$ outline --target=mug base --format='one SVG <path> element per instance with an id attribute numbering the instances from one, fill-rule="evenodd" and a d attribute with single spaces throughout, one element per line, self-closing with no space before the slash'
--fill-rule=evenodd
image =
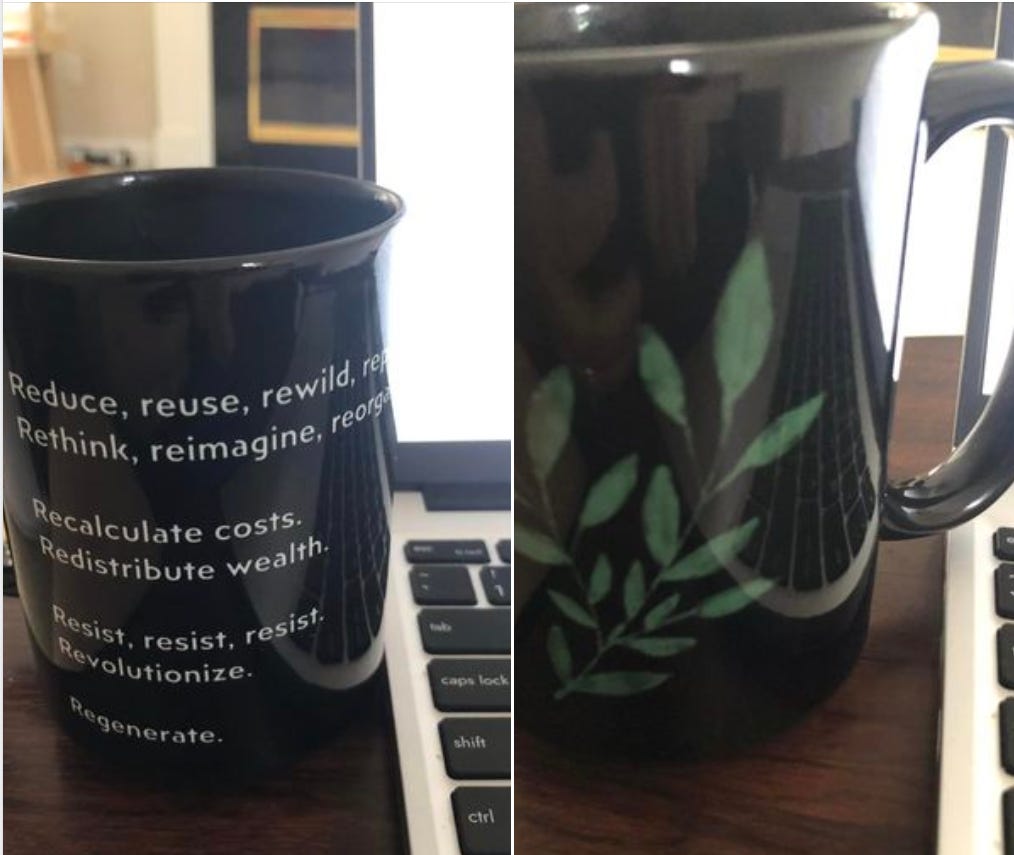
<path id="1" fill-rule="evenodd" d="M 96 691 L 95 684 L 53 666 L 31 640 L 43 694 L 61 729 L 105 767 L 107 773 L 121 778 L 126 786 L 132 781 L 154 783 L 171 788 L 182 786 L 207 790 L 233 789 L 279 772 L 339 735 L 359 718 L 383 710 L 386 699 L 386 668 L 382 665 L 361 685 L 342 691 L 317 689 L 293 678 L 255 709 L 240 700 L 223 698 L 223 717 L 233 728 L 219 741 L 202 744 L 198 728 L 149 726 L 117 711 L 114 692 Z"/>
<path id="2" fill-rule="evenodd" d="M 833 693 L 854 667 L 867 636 L 872 590 L 872 561 L 856 594 L 827 619 L 839 630 L 822 643 L 766 644 L 763 640 L 769 617 L 760 615 L 733 630 L 702 637 L 693 656 L 680 660 L 671 679 L 652 691 L 625 699 L 574 694 L 556 701 L 553 696 L 557 681 L 544 662 L 545 650 L 516 648 L 516 670 L 527 678 L 515 688 L 515 720 L 518 727 L 574 755 L 610 759 L 660 759 L 692 761 L 719 759 L 741 752 L 772 737 L 802 719 L 817 704 Z M 522 624 L 516 637 L 534 637 Z"/>

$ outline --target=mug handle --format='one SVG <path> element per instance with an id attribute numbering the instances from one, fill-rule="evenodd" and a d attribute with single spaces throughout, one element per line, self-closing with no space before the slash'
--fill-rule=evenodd
<path id="1" fill-rule="evenodd" d="M 887 539 L 901 539 L 926 535 L 964 523 L 986 509 L 1014 483 L 1014 345 L 1012 341 L 996 389 L 970 433 L 942 464 L 916 478 L 887 483 L 883 497 L 881 535 Z M 994 61 L 936 67 L 931 71 L 925 92 L 922 111 L 927 130 L 927 158 L 958 131 L 976 124 L 1002 124 L 1014 126 L 1014 62 Z"/>

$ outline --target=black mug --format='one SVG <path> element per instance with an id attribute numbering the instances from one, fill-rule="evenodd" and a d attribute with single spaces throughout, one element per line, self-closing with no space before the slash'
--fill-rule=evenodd
<path id="1" fill-rule="evenodd" d="M 73 735 L 111 757 L 160 773 L 214 769 L 227 776 L 266 769 L 332 733 L 358 707 L 382 661 L 381 631 L 390 541 L 388 467 L 393 431 L 383 330 L 384 273 L 382 245 L 403 208 L 397 196 L 373 185 L 325 174 L 241 168 L 151 171 L 59 182 L 12 192 L 4 197 L 4 506 L 18 586 L 43 685 L 56 717 Z"/>
<path id="2" fill-rule="evenodd" d="M 885 474 L 899 295 L 911 185 L 919 162 L 959 129 L 978 123 L 1014 120 L 1014 65 L 996 62 L 931 69 L 938 41 L 936 17 L 910 4 L 581 4 L 520 5 L 515 11 L 516 527 L 516 717 L 519 725 L 583 750 L 700 756 L 729 752 L 782 728 L 841 682 L 857 657 L 867 629 L 878 537 L 913 538 L 967 521 L 1003 492 L 1014 477 L 1014 359 L 1009 355 L 996 393 L 969 438 L 941 465 L 923 477 L 891 484 Z"/>

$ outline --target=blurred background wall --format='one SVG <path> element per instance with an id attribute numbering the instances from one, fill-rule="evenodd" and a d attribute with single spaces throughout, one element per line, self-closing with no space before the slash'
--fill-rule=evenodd
<path id="1" fill-rule="evenodd" d="M 37 51 L 58 163 L 52 175 L 27 175 L 20 181 L 10 181 L 5 142 L 5 186 L 66 175 L 81 150 L 114 158 L 108 168 L 123 167 L 122 151 L 134 167 L 208 166 L 215 162 L 215 75 L 212 3 L 3 3 L 6 70 L 8 49 L 24 30 L 31 30 L 32 49 Z M 986 132 L 975 130 L 961 133 L 922 168 L 914 197 L 901 320 L 901 335 L 961 335 L 964 331 L 983 171 Z M 941 3 L 945 32 L 974 23 L 972 11 L 988 16 L 991 3 L 961 4 L 960 14 Z M 1014 170 L 1006 169 L 1005 222 L 1014 223 Z M 989 53 L 988 47 L 965 47 L 958 59 L 978 58 Z M 229 4 L 221 6 L 256 8 L 274 4 Z M 291 9 L 309 4 L 280 4 Z M 956 39 L 980 38 L 974 33 Z"/>

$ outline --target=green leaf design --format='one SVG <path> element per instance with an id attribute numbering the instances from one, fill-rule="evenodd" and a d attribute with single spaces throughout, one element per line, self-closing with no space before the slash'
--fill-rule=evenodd
<path id="1" fill-rule="evenodd" d="M 664 566 L 675 560 L 679 544 L 680 506 L 673 482 L 671 471 L 666 466 L 658 466 L 653 472 L 646 491 L 642 511 L 642 516 L 645 540 L 652 556 L 657 563 Z"/>
<path id="2" fill-rule="evenodd" d="M 574 401 L 574 390 L 570 373 L 566 366 L 560 366 L 548 373 L 537 386 L 531 395 L 526 423 L 526 438 L 528 455 L 532 462 L 535 474 L 540 481 L 544 482 L 556 463 L 569 435 Z"/>
<path id="3" fill-rule="evenodd" d="M 555 541 L 546 535 L 534 531 L 519 523 L 515 523 L 514 530 L 514 546 L 518 552 L 535 561 L 550 566 L 570 563 L 570 558 Z"/>
<path id="4" fill-rule="evenodd" d="M 561 683 L 569 681 L 572 671 L 572 659 L 563 630 L 558 624 L 553 624 L 550 628 L 547 638 L 547 650 L 555 673 Z"/>
<path id="5" fill-rule="evenodd" d="M 637 478 L 637 455 L 631 455 L 620 460 L 604 473 L 592 487 L 587 497 L 579 519 L 579 524 L 582 530 L 602 523 L 613 517 L 621 508 L 635 487 Z"/>
<path id="6" fill-rule="evenodd" d="M 683 427 L 687 427 L 685 392 L 682 374 L 670 350 L 660 335 L 650 327 L 644 326 L 641 330 L 638 367 L 640 376 L 650 397 L 657 407 L 675 423 Z"/>
<path id="7" fill-rule="evenodd" d="M 721 482 L 719 490 L 745 471 L 765 466 L 779 458 L 796 445 L 812 425 L 822 408 L 824 401 L 824 393 L 819 393 L 804 403 L 782 414 L 754 439 L 731 472 Z"/>
<path id="8" fill-rule="evenodd" d="M 590 578 L 588 593 L 588 598 L 591 604 L 596 604 L 602 601 L 610 591 L 612 583 L 612 568 L 607 555 L 601 554 L 596 563 Z"/>
<path id="9" fill-rule="evenodd" d="M 644 618 L 644 626 L 647 631 L 651 631 L 658 628 L 676 609 L 681 601 L 682 597 L 680 593 L 674 593 L 648 611 Z"/>
<path id="10" fill-rule="evenodd" d="M 734 404 L 759 371 L 770 342 L 773 324 L 773 315 L 767 262 L 763 245 L 758 237 L 748 243 L 732 268 L 723 293 L 716 310 L 714 336 L 714 354 L 717 372 L 722 391 L 721 407 L 723 432 L 730 424 Z"/>
<path id="11" fill-rule="evenodd" d="M 663 570 L 658 576 L 662 581 L 674 582 L 705 577 L 727 566 L 736 555 L 747 545 L 760 521 L 756 517 L 738 527 L 715 537 L 679 561 L 674 565 Z"/>
<path id="12" fill-rule="evenodd" d="M 757 598 L 774 586 L 774 582 L 767 579 L 755 579 L 742 585 L 731 588 L 713 595 L 704 600 L 698 608 L 697 612 L 700 617 L 708 619 L 723 617 L 739 611 L 752 603 Z"/>
<path id="13" fill-rule="evenodd" d="M 685 651 L 693 647 L 696 643 L 696 639 L 688 637 L 674 637 L 672 638 L 631 638 L 622 642 L 623 646 L 651 657 L 669 657 Z"/>
<path id="14" fill-rule="evenodd" d="M 644 604 L 645 596 L 645 582 L 642 562 L 634 561 L 629 568 L 624 585 L 623 596 L 625 616 L 629 618 L 636 614 Z"/>
<path id="15" fill-rule="evenodd" d="M 593 617 L 580 605 L 569 596 L 553 590 L 548 590 L 548 595 L 560 611 L 567 617 L 576 623 L 591 629 L 597 629 L 597 624 Z"/>
<path id="16" fill-rule="evenodd" d="M 574 680 L 570 685 L 571 690 L 591 694 L 609 696 L 626 696 L 640 693 L 653 689 L 671 678 L 671 674 L 648 672 L 630 671 L 626 672 L 604 672 L 588 674 Z"/>

